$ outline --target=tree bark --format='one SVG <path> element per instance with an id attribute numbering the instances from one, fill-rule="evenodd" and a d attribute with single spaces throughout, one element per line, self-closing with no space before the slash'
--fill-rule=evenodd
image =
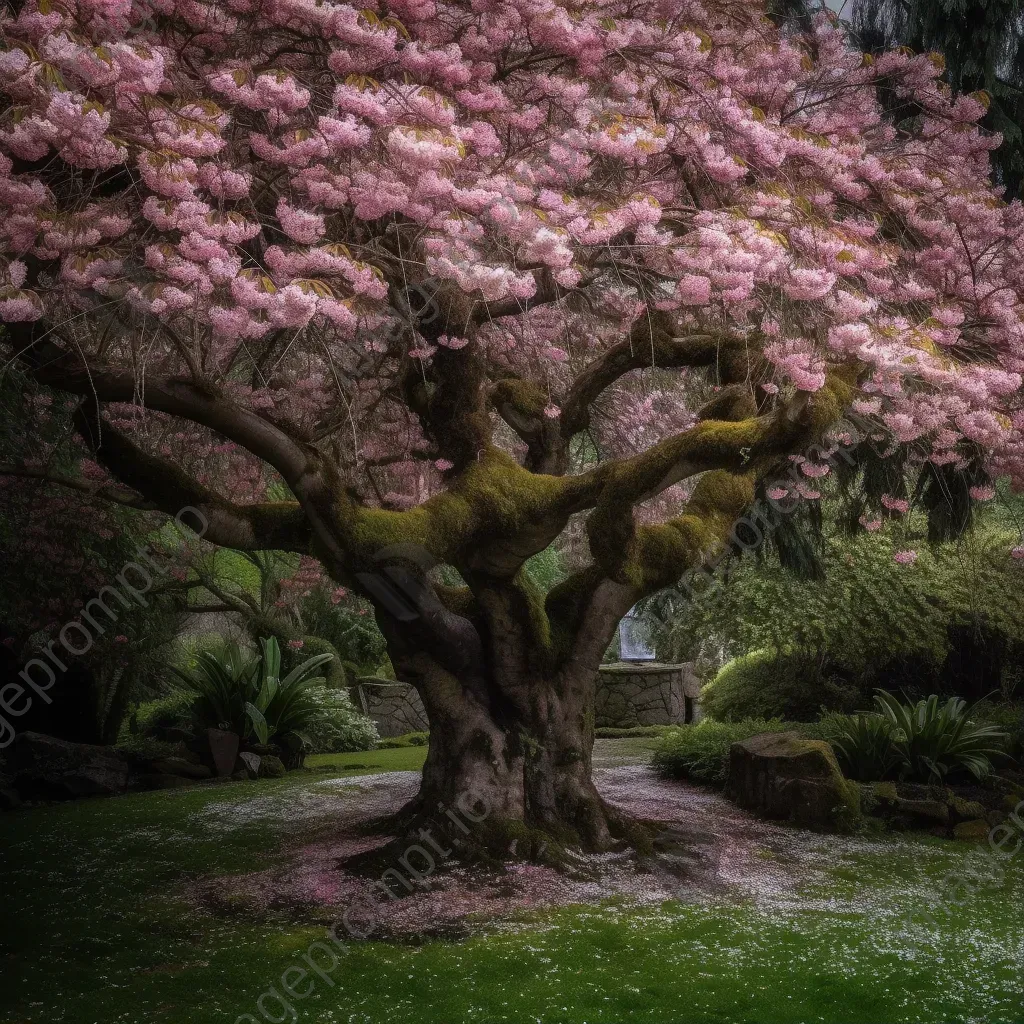
<path id="1" fill-rule="evenodd" d="M 535 859 L 562 865 L 567 847 L 591 851 L 608 850 L 630 830 L 623 816 L 604 803 L 591 778 L 594 731 L 594 673 L 527 679 L 490 676 L 459 679 L 420 654 L 406 662 L 400 675 L 414 683 L 423 700 L 430 725 L 429 748 L 418 795 L 400 816 L 410 834 L 426 819 L 440 820 L 451 809 L 473 824 L 458 854 L 469 859 Z"/>

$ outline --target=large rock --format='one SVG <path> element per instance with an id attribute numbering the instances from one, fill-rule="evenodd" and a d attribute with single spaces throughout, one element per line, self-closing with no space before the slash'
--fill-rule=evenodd
<path id="1" fill-rule="evenodd" d="M 928 824 L 946 826 L 950 821 L 949 805 L 944 802 L 936 799 L 914 799 L 899 797 L 895 804 L 896 810 L 900 813 Z"/>
<path id="2" fill-rule="evenodd" d="M 806 826 L 848 829 L 860 814 L 860 794 L 858 788 L 844 778 L 830 746 L 824 741 L 806 739 L 794 732 L 760 734 L 731 745 L 727 795 L 741 806 L 770 818 L 785 819 Z"/>
<path id="3" fill-rule="evenodd" d="M 283 777 L 286 773 L 286 767 L 281 759 L 273 755 L 265 755 L 261 757 L 258 769 L 258 774 L 259 778 L 278 778 Z"/>
<path id="4" fill-rule="evenodd" d="M 985 817 L 989 809 L 979 801 L 967 799 L 949 790 L 948 805 L 950 809 L 951 818 L 957 823 L 974 821 Z"/>
<path id="5" fill-rule="evenodd" d="M 210 778 L 212 773 L 206 766 L 191 761 L 182 757 L 173 756 L 155 760 L 151 764 L 152 773 L 177 776 L 187 779 L 201 780 Z"/>
<path id="6" fill-rule="evenodd" d="M 14 775 L 13 785 L 22 797 L 28 799 L 72 799 L 86 796 L 119 794 L 127 791 L 129 779 L 129 764 L 110 748 L 86 744 L 78 744 L 37 733 L 26 732 L 18 735 L 8 756 L 9 766 Z"/>
<path id="7" fill-rule="evenodd" d="M 955 839 L 967 842 L 983 843 L 989 840 L 992 828 L 984 818 L 963 822 L 955 826 L 953 833 Z"/>

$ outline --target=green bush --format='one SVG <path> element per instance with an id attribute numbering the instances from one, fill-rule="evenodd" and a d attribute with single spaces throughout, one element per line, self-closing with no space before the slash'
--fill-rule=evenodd
<path id="1" fill-rule="evenodd" d="M 311 720 L 303 731 L 307 739 L 307 752 L 312 754 L 335 753 L 371 750 L 377 745 L 379 739 L 375 724 L 356 709 L 346 690 L 323 687 L 313 687 L 306 691 L 306 696 L 310 703 L 320 709 L 320 716 Z"/>
<path id="2" fill-rule="evenodd" d="M 975 709 L 976 720 L 996 727 L 1007 735 L 1006 749 L 1009 756 L 1018 761 L 1024 761 L 1024 703 L 1013 702 L 994 704 L 986 701 Z"/>
<path id="3" fill-rule="evenodd" d="M 160 758 L 177 757 L 181 755 L 183 748 L 183 744 L 162 741 L 151 737 L 123 733 L 113 748 L 132 763 L 139 764 Z"/>
<path id="4" fill-rule="evenodd" d="M 1020 568 L 1008 554 L 1019 536 L 1019 526 L 1010 532 L 989 513 L 987 519 L 959 543 L 921 548 L 914 566 L 898 565 L 893 555 L 909 544 L 902 531 L 911 529 L 911 519 L 877 534 L 850 536 L 840 533 L 826 537 L 821 550 L 822 578 L 802 578 L 782 567 L 778 557 L 744 558 L 730 565 L 727 585 L 701 587 L 691 601 L 663 599 L 664 620 L 656 640 L 672 662 L 698 661 L 719 666 L 721 658 L 772 650 L 788 661 L 796 651 L 820 668 L 821 689 L 833 685 L 858 691 L 862 703 L 847 708 L 840 693 L 809 701 L 811 718 L 819 705 L 852 712 L 868 706 L 875 687 L 919 697 L 937 693 L 973 698 L 998 688 L 1009 694 L 1024 665 L 1024 589 L 1016 585 Z M 747 703 L 732 715 L 791 715 L 781 708 Z"/>
<path id="5" fill-rule="evenodd" d="M 664 735 L 654 751 L 652 765 L 659 774 L 668 778 L 685 779 L 718 787 L 724 786 L 728 778 L 730 745 L 736 742 L 764 732 L 780 732 L 794 729 L 794 723 L 773 719 L 751 719 L 735 722 L 722 722 L 706 719 L 694 725 L 674 728 Z M 806 725 L 799 730 L 809 736 L 815 731 Z"/>
<path id="6" fill-rule="evenodd" d="M 333 657 L 327 653 L 307 659 L 281 679 L 281 653 L 277 640 L 273 637 L 261 641 L 262 654 L 242 649 L 234 642 L 226 644 L 218 651 L 203 651 L 192 672 L 171 669 L 195 696 L 193 711 L 195 719 L 203 726 L 227 729 L 265 744 L 273 737 L 294 735 L 306 743 L 305 729 L 323 717 L 321 710 L 307 695 L 311 687 L 323 685 L 324 679 L 314 673 Z"/>
<path id="7" fill-rule="evenodd" d="M 1007 735 L 994 726 L 972 721 L 972 708 L 963 699 L 953 698 L 941 703 L 935 694 L 912 705 L 903 704 L 890 694 L 879 691 L 875 698 L 882 716 L 890 725 L 896 750 L 902 762 L 901 775 L 917 781 L 943 783 L 947 776 L 969 773 L 979 780 L 991 772 L 994 760 L 1005 754 Z"/>
<path id="8" fill-rule="evenodd" d="M 701 708 L 705 715 L 723 722 L 779 717 L 794 722 L 812 722 L 818 719 L 822 711 L 852 712 L 864 703 L 865 695 L 855 686 L 824 674 L 817 659 L 800 654 L 776 654 L 770 651 L 760 650 L 729 661 L 701 691 Z"/>
<path id="9" fill-rule="evenodd" d="M 195 693 L 182 689 L 178 689 L 161 698 L 140 704 L 136 710 L 134 718 L 136 731 L 142 736 L 159 739 L 168 728 L 178 728 L 189 729 L 192 725 L 192 708 L 196 698 Z"/>
<path id="10" fill-rule="evenodd" d="M 893 776 L 901 761 L 895 746 L 891 727 L 885 719 L 875 715 L 859 715 L 848 720 L 846 727 L 832 744 L 841 767 L 848 778 L 860 781 L 878 781 L 888 779 Z"/>

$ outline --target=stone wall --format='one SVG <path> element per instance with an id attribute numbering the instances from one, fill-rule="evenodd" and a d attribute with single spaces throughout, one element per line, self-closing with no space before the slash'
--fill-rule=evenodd
<path id="1" fill-rule="evenodd" d="M 700 684 L 691 664 L 633 663 L 616 663 L 601 666 L 596 683 L 595 722 L 597 727 L 628 728 L 643 725 L 658 725 L 682 723 L 687 720 L 687 701 L 692 721 L 700 718 L 696 701 L 699 695 Z M 411 685 L 399 681 L 362 676 L 352 689 L 353 700 L 375 723 L 381 738 L 428 730 L 426 714 L 419 695 Z"/>
<path id="2" fill-rule="evenodd" d="M 595 709 L 595 723 L 597 727 L 624 728 L 647 725 L 661 725 L 681 723 L 689 719 L 695 721 L 700 716 L 696 703 L 701 685 L 692 664 L 624 663 L 620 662 L 601 666 L 598 673 Z"/>
<path id="3" fill-rule="evenodd" d="M 419 695 L 413 686 L 405 682 L 369 677 L 363 677 L 358 679 L 352 690 L 353 701 L 373 720 L 381 738 L 428 730 L 426 713 Z"/>

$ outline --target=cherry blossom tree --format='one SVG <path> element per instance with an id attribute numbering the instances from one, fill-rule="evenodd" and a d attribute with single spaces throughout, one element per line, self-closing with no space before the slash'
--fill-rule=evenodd
<path id="1" fill-rule="evenodd" d="M 9 101 L 0 128 L 0 310 L 8 353 L 39 384 L 80 399 L 75 422 L 90 455 L 137 504 L 172 515 L 189 505 L 203 516 L 205 541 L 242 550 L 277 550 L 315 557 L 335 583 L 372 600 L 397 674 L 418 687 L 431 723 L 431 744 L 413 817 L 468 793 L 488 803 L 490 827 L 535 830 L 601 849 L 630 825 L 599 798 L 590 774 L 595 670 L 623 613 L 720 549 L 756 491 L 798 455 L 810 496 L 851 409 L 876 416 L 923 460 L 952 472 L 982 460 L 989 475 L 1024 479 L 1020 387 L 1024 356 L 1024 210 L 1000 201 L 987 176 L 995 138 L 978 129 L 984 99 L 951 95 L 932 55 L 852 52 L 838 24 L 820 15 L 806 33 L 776 26 L 759 3 L 730 0 L 391 0 L 362 9 L 329 0 L 30 0 L 3 13 L 0 85 Z M 534 589 L 523 564 L 572 529 L 585 539 L 587 558 L 545 596 Z M 773 501 L 798 498 L 801 488 L 767 487 Z M 381 580 L 400 581 L 405 603 L 391 600 Z"/>

